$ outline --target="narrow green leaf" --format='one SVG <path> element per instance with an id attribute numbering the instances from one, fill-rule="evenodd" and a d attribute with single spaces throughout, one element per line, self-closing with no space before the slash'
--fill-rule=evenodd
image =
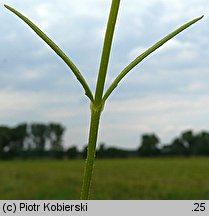
<path id="1" fill-rule="evenodd" d="M 157 49 L 160 47 L 169 40 L 174 37 L 181 32 L 196 22 L 203 18 L 203 16 L 200 17 L 195 19 L 183 25 L 179 28 L 172 32 L 152 46 L 140 55 L 126 67 L 122 71 L 116 78 L 107 90 L 103 98 L 103 102 L 107 101 L 106 100 L 112 92 L 117 86 L 118 84 L 128 72 L 132 69 L 144 59 Z"/>
<path id="2" fill-rule="evenodd" d="M 33 23 L 26 17 L 19 12 L 17 11 L 13 8 L 7 5 L 4 5 L 6 8 L 15 14 L 21 19 L 35 31 L 39 37 L 43 39 L 54 51 L 55 53 L 61 57 L 63 61 L 67 64 L 74 74 L 80 83 L 83 87 L 85 91 L 85 93 L 89 98 L 92 102 L 94 100 L 93 97 L 92 93 L 86 81 L 78 69 L 75 65 L 66 55 L 48 36 L 44 33 Z"/>

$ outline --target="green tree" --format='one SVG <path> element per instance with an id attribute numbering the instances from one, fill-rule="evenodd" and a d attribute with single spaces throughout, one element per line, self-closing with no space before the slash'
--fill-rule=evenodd
<path id="1" fill-rule="evenodd" d="M 105 143 L 100 143 L 99 149 L 97 151 L 97 157 L 100 158 L 104 158 L 106 155 L 105 156 L 106 152 L 106 148 Z"/>
<path id="2" fill-rule="evenodd" d="M 62 150 L 63 148 L 62 144 L 62 140 L 65 129 L 61 124 L 55 123 L 50 123 L 47 127 L 47 138 L 49 139 L 50 145 L 50 149 L 54 151 Z"/>
<path id="3" fill-rule="evenodd" d="M 81 150 L 81 157 L 85 159 L 87 155 L 88 147 L 88 145 L 85 145 L 83 148 L 82 152 Z"/>
<path id="4" fill-rule="evenodd" d="M 181 137 L 184 143 L 188 148 L 188 151 L 190 155 L 209 155 L 209 133 L 205 131 L 203 131 L 197 134 L 192 134 L 194 133 L 190 130 L 189 130 L 182 133 Z"/>
<path id="5" fill-rule="evenodd" d="M 44 151 L 46 145 L 47 133 L 47 126 L 45 124 L 39 123 L 32 123 L 31 126 L 31 134 L 35 149 L 39 151 Z"/>
<path id="6" fill-rule="evenodd" d="M 187 155 L 188 149 L 185 145 L 183 140 L 181 138 L 178 138 L 174 139 L 170 146 L 170 154 L 175 155 Z"/>
<path id="7" fill-rule="evenodd" d="M 197 146 L 196 138 L 192 131 L 193 130 L 186 130 L 188 131 L 184 131 L 181 135 L 180 140 L 181 138 L 183 142 L 185 147 L 188 148 L 188 153 L 191 155 L 197 154 L 195 153 L 196 151 L 196 144 Z"/>
<path id="8" fill-rule="evenodd" d="M 79 152 L 76 146 L 72 146 L 68 148 L 66 153 L 68 158 L 70 159 L 74 159 L 78 157 L 79 153 Z"/>
<path id="9" fill-rule="evenodd" d="M 202 155 L 209 155 L 209 133 L 205 131 L 204 131 L 200 132 L 200 133 L 196 135 L 196 143 L 195 154 Z"/>
<path id="10" fill-rule="evenodd" d="M 141 145 L 138 150 L 139 155 L 142 156 L 154 156 L 158 154 L 159 152 L 159 148 L 158 150 L 157 146 L 159 143 L 159 138 L 154 134 L 144 134 L 143 136 L 142 134 Z"/>
<path id="11" fill-rule="evenodd" d="M 10 129 L 10 147 L 9 145 L 10 151 L 19 152 L 23 151 L 24 143 L 25 140 L 28 134 L 27 133 L 27 125 L 26 123 L 22 123 L 15 127 Z"/>
<path id="12" fill-rule="evenodd" d="M 0 153 L 1 155 L 4 151 L 6 146 L 9 150 L 10 138 L 10 128 L 6 126 L 0 126 Z"/>

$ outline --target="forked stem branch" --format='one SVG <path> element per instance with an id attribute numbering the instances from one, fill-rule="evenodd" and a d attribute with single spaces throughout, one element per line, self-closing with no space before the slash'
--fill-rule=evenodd
<path id="1" fill-rule="evenodd" d="M 91 104 L 91 121 L 90 126 L 88 146 L 87 153 L 87 157 L 85 167 L 83 182 L 81 195 L 81 199 L 88 199 L 89 197 L 90 186 L 92 177 L 95 157 L 97 139 L 99 124 L 101 113 L 103 109 L 104 104 L 102 101 L 103 94 L 105 82 L 107 71 L 110 55 L 113 38 L 115 28 L 120 2 L 120 0 L 112 0 L 112 2 L 109 16 L 106 30 L 102 53 L 100 64 L 95 94 L 95 98 L 93 102 Z"/>

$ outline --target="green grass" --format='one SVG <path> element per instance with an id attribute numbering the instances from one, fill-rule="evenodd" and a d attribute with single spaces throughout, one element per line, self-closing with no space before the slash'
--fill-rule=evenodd
<path id="1" fill-rule="evenodd" d="M 116 160 L 97 160 L 94 172 L 94 179 L 92 183 L 92 190 L 90 194 L 90 199 L 209 199 L 209 158 L 173 158 L 169 159 L 158 158 L 154 159 L 138 159 Z M 84 161 L 77 160 L 73 161 L 43 161 L 0 161 L 0 199 L 79 199 L 80 193 L 80 188 L 82 181 Z"/>

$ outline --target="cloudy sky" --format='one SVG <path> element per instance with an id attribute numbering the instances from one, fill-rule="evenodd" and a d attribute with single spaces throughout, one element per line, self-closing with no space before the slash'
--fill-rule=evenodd
<path id="1" fill-rule="evenodd" d="M 179 35 L 145 60 L 131 72 L 126 77 L 111 96 L 107 102 L 102 116 L 99 137 L 99 142 L 105 142 L 110 146 L 116 146 L 126 148 L 138 148 L 141 133 L 157 133 L 163 143 L 168 142 L 183 130 L 192 129 L 197 132 L 201 130 L 209 130 L 209 63 L 208 59 L 209 51 L 209 5 L 207 0 L 122 0 L 117 23 L 108 73 L 106 87 L 107 88 L 120 71 L 144 50 L 181 25 L 194 18 L 205 15 L 203 19 Z M 65 141 L 66 146 L 76 144 L 81 148 L 87 141 L 90 115 L 88 98 L 84 96 L 82 88 L 66 65 L 28 27 L 20 20 L 3 7 L 3 3 L 7 4 L 15 8 L 27 16 L 52 38 L 73 61 L 87 80 L 91 88 L 95 89 L 95 85 L 106 24 L 111 0 L 72 0 L 63 0 L 61 5 L 59 0 L 46 0 L 42 1 L 36 0 L 6 0 L 1 4 L 0 11 L 0 123 L 13 126 L 21 122 L 46 122 L 54 121 L 59 122 L 66 126 Z"/>

